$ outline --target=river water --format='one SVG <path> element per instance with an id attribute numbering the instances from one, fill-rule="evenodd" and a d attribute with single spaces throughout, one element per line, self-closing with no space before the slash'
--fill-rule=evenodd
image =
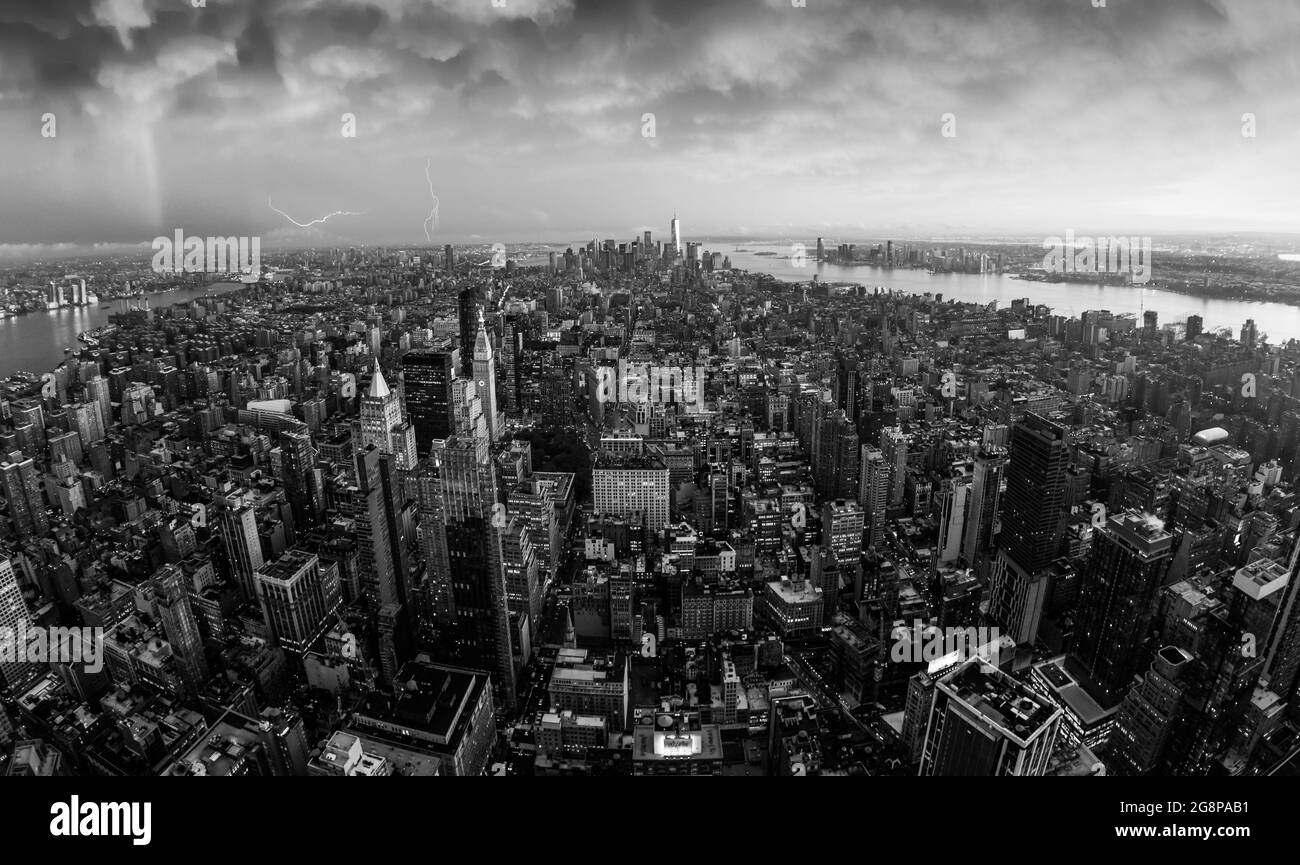
<path id="1" fill-rule="evenodd" d="M 107 323 L 110 315 L 125 308 L 123 302 L 104 302 L 94 307 L 71 307 L 50 311 L 39 311 L 0 319 L 0 380 L 19 370 L 25 370 L 39 375 L 53 368 L 66 357 L 64 348 L 80 349 L 83 345 L 78 339 L 79 334 Z M 241 288 L 238 283 L 217 283 L 211 286 L 198 286 L 148 295 L 150 304 L 154 308 L 189 302 L 206 294 L 221 294 Z"/>
<path id="2" fill-rule="evenodd" d="M 909 293 L 941 293 L 945 299 L 984 303 L 997 300 L 1001 309 L 1020 297 L 1050 307 L 1058 314 L 1077 316 L 1092 308 L 1139 315 L 1146 310 L 1156 310 L 1159 324 L 1184 322 L 1189 315 L 1201 315 L 1206 331 L 1228 326 L 1236 334 L 1247 319 L 1254 318 L 1260 330 L 1274 344 L 1300 338 L 1300 308 L 1281 304 L 1203 298 L 1150 288 L 1031 282 L 1000 275 L 932 274 L 922 270 L 845 266 L 816 262 L 811 254 L 804 267 L 796 267 L 789 256 L 789 244 L 765 243 L 726 243 L 705 241 L 703 247 L 729 256 L 734 267 L 794 282 L 810 282 L 814 274 L 824 282 L 851 282 L 873 287 L 878 285 Z M 122 309 L 120 301 L 87 308 L 69 308 L 0 319 L 0 379 L 22 369 L 39 374 L 54 367 L 65 357 L 64 348 L 79 347 L 78 334 L 106 323 L 111 312 Z M 187 302 L 208 293 L 224 293 L 239 288 L 238 284 L 218 283 L 209 287 L 192 287 L 149 296 L 154 307 Z M 544 264 L 545 256 L 520 263 Z"/>
<path id="3" fill-rule="evenodd" d="M 1291 339 L 1300 339 L 1300 307 L 1283 304 L 1204 298 L 1151 288 L 1034 282 L 1000 275 L 955 274 L 931 274 L 924 270 L 897 269 L 891 270 L 867 266 L 846 266 L 815 262 L 815 252 L 810 246 L 806 266 L 796 267 L 790 258 L 790 244 L 742 243 L 738 252 L 734 242 L 703 245 L 730 257 L 733 268 L 768 273 L 785 281 L 810 282 L 814 274 L 823 282 L 849 282 L 871 287 L 880 286 L 910 293 L 941 293 L 945 299 L 983 303 L 997 300 L 1000 309 L 1010 305 L 1012 300 L 1023 298 L 1052 308 L 1056 314 L 1078 317 L 1086 310 L 1102 309 L 1141 316 L 1143 311 L 1156 310 L 1159 325 L 1184 322 L 1190 314 L 1202 316 L 1206 332 L 1228 326 L 1236 336 L 1247 319 L 1255 319 L 1261 334 L 1267 334 L 1272 344 L 1282 344 Z M 756 252 L 773 252 L 777 255 L 757 255 Z"/>

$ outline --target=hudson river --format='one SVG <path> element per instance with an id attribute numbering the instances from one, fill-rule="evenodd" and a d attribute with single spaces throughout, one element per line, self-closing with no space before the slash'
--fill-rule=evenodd
<path id="1" fill-rule="evenodd" d="M 52 311 L 39 311 L 0 319 L 0 380 L 19 370 L 25 370 L 38 375 L 52 369 L 66 357 L 64 349 L 70 347 L 79 349 L 85 346 L 78 339 L 79 334 L 107 323 L 110 315 L 125 308 L 121 301 L 105 302 L 93 307 L 70 307 Z M 146 295 L 154 309 L 178 303 L 186 303 L 205 294 L 222 294 L 239 288 L 239 284 L 217 283 L 211 286 L 200 286 Z"/>
<path id="2" fill-rule="evenodd" d="M 733 243 L 704 243 L 704 247 L 730 257 L 733 266 L 747 271 L 767 273 L 786 281 L 809 282 L 815 274 L 820 281 L 855 283 L 871 288 L 877 285 L 908 293 L 941 293 L 945 299 L 986 304 L 997 299 L 999 308 L 1008 307 L 1013 299 L 1029 298 L 1032 303 L 1050 306 L 1056 314 L 1078 317 L 1089 309 L 1105 309 L 1115 313 L 1134 313 L 1140 318 L 1143 310 L 1156 310 L 1159 325 L 1185 322 L 1189 314 L 1202 316 L 1206 332 L 1228 326 L 1236 337 L 1245 320 L 1253 318 L 1272 344 L 1283 344 L 1290 339 L 1300 339 L 1300 307 L 1281 304 L 1205 298 L 1142 287 L 1099 287 L 1095 284 L 1075 284 L 1036 282 L 997 275 L 955 274 L 931 274 L 924 270 L 899 269 L 889 270 L 866 266 L 844 266 L 815 262 L 815 250 L 809 246 L 807 265 L 796 268 L 789 257 L 789 244 L 741 243 L 739 252 Z M 771 256 L 754 254 L 765 251 L 778 253 Z"/>

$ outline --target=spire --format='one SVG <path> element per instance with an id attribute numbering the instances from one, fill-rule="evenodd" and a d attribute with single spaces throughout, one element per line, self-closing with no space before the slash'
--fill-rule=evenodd
<path id="1" fill-rule="evenodd" d="M 367 393 L 367 397 L 383 399 L 388 397 L 391 392 L 381 371 L 377 358 L 374 363 L 373 375 Z"/>
<path id="2" fill-rule="evenodd" d="M 479 323 L 478 332 L 476 336 L 473 352 L 475 359 L 490 359 L 493 353 L 491 339 L 486 328 L 486 325 L 481 308 L 479 314 Z"/>
<path id="3" fill-rule="evenodd" d="M 564 648 L 577 648 L 577 641 L 576 632 L 573 621 L 571 611 L 566 609 Z"/>

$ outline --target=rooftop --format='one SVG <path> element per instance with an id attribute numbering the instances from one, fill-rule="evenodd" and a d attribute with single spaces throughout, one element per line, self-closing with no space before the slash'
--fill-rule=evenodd
<path id="1" fill-rule="evenodd" d="M 1060 711 L 1035 694 L 1021 683 L 975 657 L 940 680 L 938 687 L 947 692 L 1006 734 L 1025 743 L 1053 721 Z"/>

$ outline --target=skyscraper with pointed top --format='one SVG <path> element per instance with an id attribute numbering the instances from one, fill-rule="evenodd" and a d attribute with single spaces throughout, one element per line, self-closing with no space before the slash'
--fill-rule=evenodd
<path id="1" fill-rule="evenodd" d="M 376 359 L 371 380 L 360 402 L 361 449 L 374 445 L 380 452 L 395 455 L 401 468 L 412 469 L 416 461 L 415 440 L 413 432 L 403 420 L 402 405 L 399 395 L 390 389 Z"/>
<path id="2" fill-rule="evenodd" d="M 680 231 L 680 221 L 674 211 L 674 215 L 671 221 L 671 237 L 675 256 L 680 256 L 682 253 L 682 247 Z"/>
<path id="3" fill-rule="evenodd" d="M 483 414 L 491 440 L 496 443 L 504 433 L 503 415 L 499 412 L 496 396 L 496 382 L 495 359 L 491 341 L 480 309 L 479 314 L 478 331 L 474 346 L 473 363 L 474 382 L 481 401 Z"/>

